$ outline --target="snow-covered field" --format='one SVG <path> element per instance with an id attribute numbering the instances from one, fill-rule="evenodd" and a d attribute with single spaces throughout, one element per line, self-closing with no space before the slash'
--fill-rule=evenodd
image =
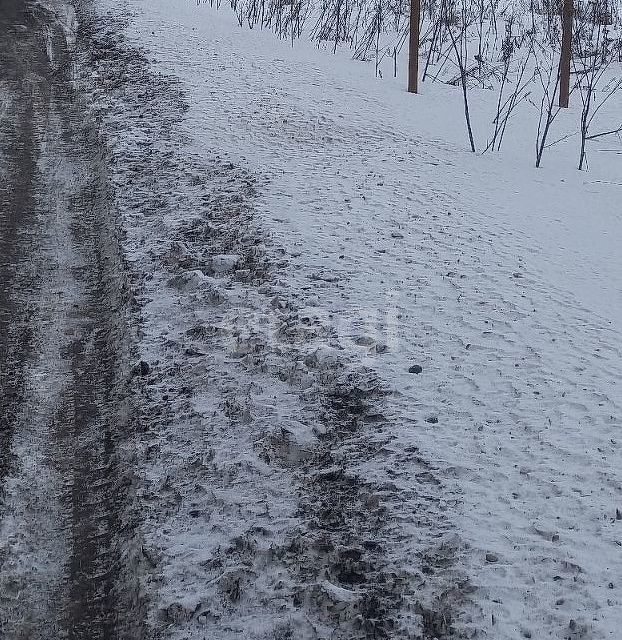
<path id="1" fill-rule="evenodd" d="M 145 59 L 124 58 L 129 89 L 101 78 L 102 115 L 115 153 L 118 198 L 128 226 L 127 249 L 142 295 L 145 397 L 152 410 L 138 457 L 145 555 L 151 565 L 143 586 L 151 604 L 151 623 L 169 638 L 429 638 L 459 634 L 499 640 L 539 638 L 618 639 L 622 628 L 622 332 L 622 257 L 618 247 L 622 229 L 622 150 L 615 140 L 590 153 L 591 171 L 578 173 L 573 138 L 550 150 L 543 169 L 534 170 L 531 120 L 519 114 L 503 154 L 479 156 L 467 152 L 458 88 L 424 84 L 422 96 L 407 95 L 400 81 L 374 79 L 370 66 L 299 43 L 294 48 L 266 33 L 239 29 L 232 13 L 184 0 L 135 0 L 124 7 L 106 0 L 112 13 L 125 20 L 130 44 L 144 49 Z M 483 91 L 472 96 L 476 130 L 485 131 L 491 98 Z"/>

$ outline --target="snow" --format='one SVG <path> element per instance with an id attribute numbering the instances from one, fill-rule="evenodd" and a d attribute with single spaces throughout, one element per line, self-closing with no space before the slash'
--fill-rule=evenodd
<path id="1" fill-rule="evenodd" d="M 174 103 L 179 92 L 188 107 L 183 119 L 159 130 L 158 119 L 113 137 L 119 165 L 150 161 L 136 149 L 149 138 L 154 158 L 172 158 L 169 166 L 154 164 L 153 183 L 117 184 L 122 196 L 143 198 L 142 210 L 127 213 L 130 259 L 148 273 L 143 304 L 145 358 L 159 364 L 148 395 L 158 403 L 172 386 L 163 370 L 175 366 L 175 383 L 192 386 L 190 393 L 165 402 L 169 414 L 158 417 L 145 458 L 146 545 L 160 574 L 149 587 L 155 626 L 161 608 L 171 637 L 276 637 L 290 625 L 296 637 L 373 637 L 350 623 L 362 598 L 361 588 L 346 589 L 320 573 L 335 573 L 312 527 L 328 483 L 339 486 L 346 528 L 374 537 L 384 552 L 373 560 L 409 587 L 386 589 L 387 602 L 398 592 L 402 603 L 391 637 L 419 637 L 429 611 L 448 612 L 457 631 L 498 640 L 531 637 L 616 639 L 622 626 L 622 522 L 615 517 L 621 505 L 622 259 L 619 250 L 622 155 L 592 153 L 591 171 L 578 173 L 572 139 L 548 151 L 543 169 L 532 169 L 533 125 L 526 112 L 518 115 L 504 153 L 483 156 L 467 153 L 458 89 L 426 84 L 420 97 L 405 94 L 400 80 L 375 80 L 370 66 L 299 43 L 294 48 L 268 34 L 239 28 L 232 13 L 194 2 L 155 0 L 131 3 L 130 40 L 146 48 L 153 72 L 164 74 Z M 326 397 L 343 397 L 352 402 L 364 397 L 370 406 L 361 432 L 334 440 L 320 412 Z M 484 131 L 491 99 L 483 90 L 472 97 L 476 130 Z M 335 461 L 315 462 L 334 445 Z M 569 110 L 559 125 L 566 128 L 578 112 Z M 263 260 L 276 276 L 261 278 Z M 157 205 L 158 189 L 165 189 L 166 206 Z M 413 363 L 422 366 L 421 375 L 407 373 Z M 349 503 L 346 487 L 358 486 Z"/>
<path id="2" fill-rule="evenodd" d="M 70 376 L 69 365 L 62 355 L 68 349 L 66 333 L 79 330 L 72 315 L 80 300 L 81 286 L 72 273 L 84 266 L 72 246 L 68 221 L 59 213 L 50 224 L 44 203 L 53 202 L 58 209 L 63 205 L 63 184 L 71 184 L 78 172 L 54 142 L 54 135 L 48 132 L 38 166 L 49 181 L 41 186 L 36 223 L 43 252 L 29 267 L 34 283 L 38 278 L 47 285 L 35 291 L 39 304 L 33 320 L 40 351 L 28 366 L 23 405 L 23 424 L 28 427 L 19 431 L 13 444 L 14 455 L 22 462 L 17 473 L 7 483 L 6 492 L 8 499 L 0 533 L 3 555 L 8 560 L 2 567 L 2 591 L 7 619 L 6 632 L 18 634 L 23 627 L 31 629 L 46 622 L 47 607 L 65 593 L 66 587 L 63 579 L 64 565 L 71 543 L 71 537 L 54 529 L 66 511 L 63 501 L 66 488 L 50 467 L 50 459 L 55 457 L 57 466 L 62 455 L 57 451 L 63 445 L 49 446 L 62 438 L 57 432 L 54 417 L 59 413 L 58 400 Z M 26 621 L 20 608 L 23 601 L 30 603 Z M 50 129 L 59 125 L 55 117 L 50 115 Z M 58 623 L 54 622 L 53 633 L 59 633 Z"/>

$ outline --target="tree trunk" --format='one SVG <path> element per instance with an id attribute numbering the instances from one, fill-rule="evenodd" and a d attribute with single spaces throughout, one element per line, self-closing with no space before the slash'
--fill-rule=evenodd
<path id="1" fill-rule="evenodd" d="M 409 61 L 408 86 L 408 91 L 414 93 L 418 93 L 418 78 L 419 56 L 420 24 L 420 15 L 421 7 L 420 0 L 411 0 L 410 19 Z"/>
<path id="2" fill-rule="evenodd" d="M 570 80 L 570 73 L 572 50 L 572 39 L 573 7 L 573 0 L 564 0 L 563 6 L 562 23 L 562 44 L 559 73 L 560 79 L 559 107 L 566 108 L 569 106 Z"/>

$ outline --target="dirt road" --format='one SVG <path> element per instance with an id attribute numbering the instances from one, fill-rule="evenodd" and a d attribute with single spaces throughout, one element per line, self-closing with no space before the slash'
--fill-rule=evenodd
<path id="1" fill-rule="evenodd" d="M 122 576 L 131 562 L 126 553 L 132 533 L 124 512 L 132 480 L 123 461 L 123 444 L 133 428 L 134 411 L 128 393 L 131 355 L 130 300 L 118 238 L 118 225 L 110 201 L 104 149 L 82 100 L 75 75 L 76 25 L 73 8 L 58 2 L 48 8 L 18 0 L 10 0 L 0 5 L 0 170 L 2 174 L 0 198 L 0 638 L 141 638 L 141 609 L 131 585 Z"/>

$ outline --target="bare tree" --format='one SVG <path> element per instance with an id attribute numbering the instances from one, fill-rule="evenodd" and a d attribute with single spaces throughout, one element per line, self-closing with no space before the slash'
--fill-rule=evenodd
<path id="1" fill-rule="evenodd" d="M 606 1 L 596 0 L 588 9 L 585 15 L 579 16 L 583 23 L 582 28 L 578 29 L 577 48 L 580 54 L 574 64 L 574 69 L 578 78 L 577 85 L 582 103 L 580 126 L 581 141 L 578 168 L 580 171 L 586 167 L 586 141 L 604 135 L 590 136 L 590 127 L 595 117 L 608 100 L 622 87 L 622 77 L 613 77 L 599 94 L 598 89 L 610 66 L 617 58 L 622 47 L 620 38 L 616 40 L 608 38 L 608 23 L 611 18 Z"/>
<path id="2" fill-rule="evenodd" d="M 466 62 L 468 51 L 468 45 L 466 36 L 468 23 L 466 9 L 466 5 L 463 4 L 462 13 L 462 21 L 459 26 L 458 37 L 453 33 L 452 25 L 448 23 L 447 28 L 454 52 L 460 75 L 460 82 L 462 90 L 465 119 L 471 150 L 474 154 L 476 150 L 471 122 L 468 98 L 468 76 L 466 68 Z"/>
<path id="3" fill-rule="evenodd" d="M 558 66 L 555 61 L 554 52 L 540 45 L 540 58 L 536 67 L 536 74 L 542 89 L 542 97 L 539 106 L 539 115 L 536 139 L 536 167 L 540 167 L 544 151 L 548 147 L 547 142 L 551 127 L 561 108 L 556 103 L 560 82 L 560 75 L 558 71 Z"/>
<path id="4" fill-rule="evenodd" d="M 498 93 L 496 115 L 494 121 L 494 129 L 492 138 L 484 151 L 492 150 L 500 151 L 510 117 L 518 105 L 530 96 L 530 87 L 535 77 L 533 73 L 529 76 L 528 71 L 533 52 L 532 32 L 528 32 L 526 36 L 516 37 L 513 33 L 514 18 L 511 16 L 506 23 L 506 34 L 502 43 L 501 59 L 502 65 L 501 78 Z M 529 42 L 526 54 L 518 60 L 512 70 L 512 65 L 517 51 L 525 41 Z M 511 69 L 514 83 L 512 88 L 506 97 L 505 89 L 510 83 L 510 75 Z"/>

